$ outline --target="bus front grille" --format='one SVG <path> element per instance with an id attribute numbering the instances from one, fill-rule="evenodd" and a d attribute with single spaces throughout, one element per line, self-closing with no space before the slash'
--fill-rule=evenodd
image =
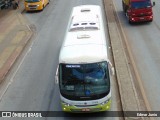
<path id="1" fill-rule="evenodd" d="M 88 107 L 97 106 L 99 104 L 96 104 L 92 105 L 74 105 L 77 107 Z"/>

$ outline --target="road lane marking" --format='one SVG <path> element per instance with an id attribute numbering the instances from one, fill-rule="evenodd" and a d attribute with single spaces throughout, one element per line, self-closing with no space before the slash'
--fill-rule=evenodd
<path id="1" fill-rule="evenodd" d="M 3 90 L 0 95 L 0 102 L 7 91 L 9 87 L 12 83 L 14 78 L 19 70 L 24 61 L 26 57 L 30 52 L 31 50 L 31 46 L 26 52 L 21 61 L 20 62 L 20 63 L 15 71 L 11 77 L 9 81 L 5 87 L 1 89 L 0 90 Z M 21 49 L 21 45 L 20 47 L 17 49 Z M 32 43 L 32 45 L 33 45 L 33 44 Z"/>

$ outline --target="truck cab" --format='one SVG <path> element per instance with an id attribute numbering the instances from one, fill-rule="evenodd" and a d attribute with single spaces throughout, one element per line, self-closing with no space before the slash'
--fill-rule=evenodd
<path id="1" fill-rule="evenodd" d="M 128 3 L 128 5 L 126 4 L 127 2 L 124 3 L 123 1 L 123 9 L 126 14 L 126 15 L 128 19 L 129 23 L 138 22 L 143 22 L 147 21 L 148 22 L 152 22 L 153 20 L 153 13 L 152 8 L 155 4 L 155 2 L 151 3 L 151 0 L 130 0 Z"/>

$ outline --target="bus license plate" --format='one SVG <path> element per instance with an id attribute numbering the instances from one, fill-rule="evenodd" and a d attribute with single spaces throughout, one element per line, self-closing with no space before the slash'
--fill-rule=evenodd
<path id="1" fill-rule="evenodd" d="M 82 111 L 90 111 L 90 109 L 88 108 L 83 108 Z"/>

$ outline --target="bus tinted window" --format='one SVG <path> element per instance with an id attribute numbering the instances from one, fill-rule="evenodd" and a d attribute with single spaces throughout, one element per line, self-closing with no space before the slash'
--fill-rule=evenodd
<path id="1" fill-rule="evenodd" d="M 60 67 L 60 88 L 62 93 L 67 95 L 72 96 L 74 95 L 76 98 L 76 96 L 81 97 L 88 96 L 91 98 L 95 95 L 105 94 L 106 96 L 110 90 L 110 86 L 108 70 L 107 62 L 102 62 L 98 63 L 86 64 L 77 65 L 61 64 Z"/>

